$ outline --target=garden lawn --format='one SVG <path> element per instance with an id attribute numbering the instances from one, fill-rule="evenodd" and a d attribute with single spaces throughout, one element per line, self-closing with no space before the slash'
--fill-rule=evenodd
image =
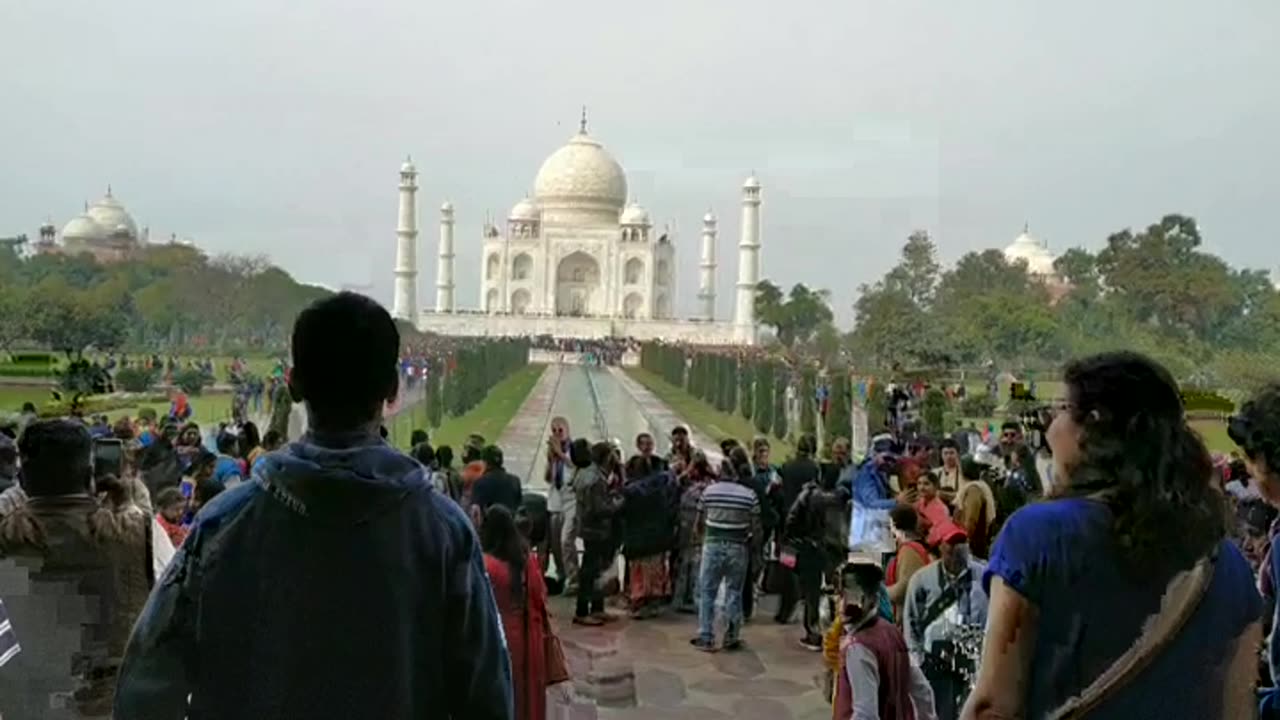
<path id="1" fill-rule="evenodd" d="M 527 365 L 494 386 L 480 403 L 470 411 L 459 417 L 444 417 L 441 427 L 430 431 L 430 443 L 433 448 L 448 445 L 453 448 L 455 458 L 461 458 L 461 449 L 470 433 L 478 433 L 491 442 L 496 442 L 524 402 L 545 370 L 546 365 Z M 426 413 L 426 401 L 394 416 L 388 425 L 389 440 L 398 448 L 408 451 L 411 432 L 416 428 L 428 428 Z"/>
<path id="2" fill-rule="evenodd" d="M 752 422 L 744 419 L 740 413 L 724 413 L 693 396 L 683 389 L 666 382 L 664 378 L 642 368 L 625 368 L 628 375 L 645 387 L 674 411 L 676 415 L 693 426 L 704 435 L 717 442 L 722 439 L 732 437 L 749 446 L 752 439 L 760 434 Z M 794 447 L 768 433 L 772 449 L 771 456 L 774 463 L 780 463 L 793 455 Z"/>

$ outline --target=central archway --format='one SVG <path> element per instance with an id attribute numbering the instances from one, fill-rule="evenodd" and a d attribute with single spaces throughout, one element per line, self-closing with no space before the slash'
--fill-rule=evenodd
<path id="1" fill-rule="evenodd" d="M 600 287 L 601 275 L 599 262 L 586 252 L 576 251 L 562 258 L 557 266 L 556 277 L 556 311 L 558 315 L 583 316 L 603 314 L 597 306 L 599 299 L 603 294 Z"/>

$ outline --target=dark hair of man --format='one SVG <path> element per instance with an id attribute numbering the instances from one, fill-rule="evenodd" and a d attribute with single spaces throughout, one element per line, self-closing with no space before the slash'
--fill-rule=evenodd
<path id="1" fill-rule="evenodd" d="M 648 477 L 652 474 L 652 464 L 650 458 L 642 455 L 637 454 L 630 457 L 627 462 L 625 468 L 628 481 L 641 480 Z"/>
<path id="2" fill-rule="evenodd" d="M 1079 462 L 1072 468 L 1062 493 L 1073 497 L 1103 492 L 1113 515 L 1112 530 L 1126 564 L 1136 572 L 1159 578 L 1188 567 L 1212 550 L 1229 531 L 1226 500 L 1209 483 L 1213 470 L 1212 458 L 1200 437 L 1187 426 L 1178 386 L 1166 368 L 1135 352 L 1115 352 L 1092 356 L 1070 363 L 1064 373 L 1073 420 L 1082 428 Z"/>
<path id="3" fill-rule="evenodd" d="M 471 444 L 467 444 L 463 446 L 462 462 L 464 465 L 481 460 L 481 449 Z"/>
<path id="4" fill-rule="evenodd" d="M 412 447 L 412 456 L 421 464 L 425 467 L 429 468 L 435 463 L 435 454 L 429 443 L 423 442 Z"/>
<path id="5" fill-rule="evenodd" d="M 208 503 L 225 490 L 225 485 L 221 482 L 208 478 L 199 482 L 195 487 L 193 493 L 195 501 L 202 506 Z"/>
<path id="6" fill-rule="evenodd" d="M 1021 423 L 1015 420 L 1005 420 L 1001 426 L 1001 431 L 1012 430 L 1019 432 L 1023 432 L 1023 428 Z"/>
<path id="7" fill-rule="evenodd" d="M 574 467 L 580 469 L 590 467 L 592 460 L 592 447 L 589 441 L 584 438 L 578 438 L 571 441 L 569 452 L 570 461 Z"/>
<path id="8" fill-rule="evenodd" d="M 266 450 L 274 450 L 279 448 L 283 443 L 283 437 L 279 431 L 270 428 L 263 437 L 262 446 Z"/>
<path id="9" fill-rule="evenodd" d="M 855 587 L 861 590 L 864 595 L 869 598 L 877 598 L 885 574 L 878 565 L 866 563 L 846 563 L 841 570 L 841 580 L 844 587 Z"/>
<path id="10" fill-rule="evenodd" d="M 381 417 L 383 405 L 395 399 L 398 389 L 398 370 L 400 335 L 389 313 L 372 299 L 350 292 L 342 293 L 317 301 L 300 313 L 294 325 L 291 339 L 293 363 L 290 382 L 293 393 L 307 403 L 311 427 L 320 430 L 353 430 L 369 425 Z"/>
<path id="11" fill-rule="evenodd" d="M 949 449 L 959 451 L 959 445 L 953 438 L 943 438 L 939 443 L 939 451 Z"/>
<path id="12" fill-rule="evenodd" d="M 443 469 L 451 467 L 453 460 L 453 450 L 451 446 L 447 445 L 443 445 L 436 449 L 436 459 L 439 467 Z"/>
<path id="13" fill-rule="evenodd" d="M 512 594 L 523 601 L 524 571 L 528 555 L 528 543 L 519 531 L 514 516 L 510 510 L 504 506 L 495 504 L 490 506 L 486 511 L 480 529 L 480 539 L 483 552 L 506 563 L 509 568 L 512 581 Z"/>
<path id="14" fill-rule="evenodd" d="M 978 462 L 971 457 L 967 456 L 961 459 L 960 466 L 961 474 L 966 480 L 977 481 L 981 479 L 984 468 L 983 464 Z"/>
<path id="15" fill-rule="evenodd" d="M 410 441 L 410 446 L 415 447 L 420 445 L 429 441 L 429 435 L 424 429 L 415 429 L 411 432 Z"/>
<path id="16" fill-rule="evenodd" d="M 1230 419 L 1229 435 L 1251 461 L 1262 460 L 1272 479 L 1280 478 L 1280 384 L 1272 383 L 1263 387 L 1243 404 L 1238 413 Z"/>
<path id="17" fill-rule="evenodd" d="M 25 414 L 26 413 L 36 413 L 36 409 L 33 403 L 29 402 L 24 402 L 22 406 L 21 412 Z"/>
<path id="18" fill-rule="evenodd" d="M 763 448 L 771 448 L 771 444 L 767 437 L 761 436 L 756 436 L 752 442 L 753 453 L 758 451 Z"/>
<path id="19" fill-rule="evenodd" d="M 480 459 L 490 468 L 502 468 L 504 463 L 504 455 L 502 450 L 496 445 L 487 445 L 482 449 Z"/>
<path id="20" fill-rule="evenodd" d="M 723 455 L 727 456 L 732 449 L 739 446 L 739 442 L 734 438 L 725 438 L 719 444 Z"/>
<path id="21" fill-rule="evenodd" d="M 251 421 L 247 421 L 240 426 L 239 441 L 239 447 L 241 456 L 247 458 L 250 452 L 254 449 L 262 446 L 262 440 L 259 429 L 256 424 Z"/>
<path id="22" fill-rule="evenodd" d="M 683 426 L 676 426 L 671 432 L 672 437 L 679 435 L 688 437 L 689 433 L 687 428 Z"/>
<path id="23" fill-rule="evenodd" d="M 193 458 L 189 468 L 189 474 L 193 476 L 197 474 L 201 469 L 209 469 L 216 465 L 217 457 L 206 450 L 202 450 Z"/>
<path id="24" fill-rule="evenodd" d="M 651 433 L 645 432 L 641 432 L 636 435 L 635 441 L 637 446 L 641 443 L 641 441 L 646 439 L 653 440 Z"/>
<path id="25" fill-rule="evenodd" d="M 18 445 L 18 449 L 22 467 L 22 487 L 28 496 L 37 497 L 85 493 L 90 491 L 93 465 L 92 438 L 83 423 L 71 420 L 58 419 L 33 421 L 24 431 Z"/>
<path id="26" fill-rule="evenodd" d="M 815 436 L 810 433 L 805 433 L 800 436 L 796 448 L 798 454 L 805 456 L 812 456 L 816 451 L 817 445 Z"/>
<path id="27" fill-rule="evenodd" d="M 216 440 L 216 446 L 219 452 L 223 454 L 232 456 L 236 455 L 240 447 L 239 438 L 231 433 L 225 432 L 219 434 Z"/>
<path id="28" fill-rule="evenodd" d="M 590 449 L 590 454 L 591 462 L 599 467 L 604 468 L 608 467 L 613 454 L 613 448 L 611 444 L 602 440 L 592 445 Z"/>
<path id="29" fill-rule="evenodd" d="M 912 506 L 900 504 L 890 510 L 890 518 L 896 528 L 905 533 L 913 533 L 918 531 L 918 514 Z"/>
<path id="30" fill-rule="evenodd" d="M 729 461 L 739 479 L 748 482 L 752 480 L 754 474 L 752 468 L 751 459 L 748 455 L 746 450 L 741 445 L 736 445 L 730 449 L 728 456 Z"/>
<path id="31" fill-rule="evenodd" d="M 163 488 L 156 494 L 154 504 L 157 511 L 163 510 L 174 505 L 184 503 L 185 499 L 178 488 L 170 486 Z"/>

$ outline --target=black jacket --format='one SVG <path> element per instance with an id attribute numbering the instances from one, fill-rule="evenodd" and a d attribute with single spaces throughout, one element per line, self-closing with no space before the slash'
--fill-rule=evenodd
<path id="1" fill-rule="evenodd" d="M 671 550 L 676 536 L 676 516 L 673 511 L 676 488 L 675 480 L 667 472 L 660 472 L 641 479 L 629 481 L 623 488 L 624 503 L 621 512 L 623 523 L 623 551 L 628 559 L 643 558 Z"/>
<path id="2" fill-rule="evenodd" d="M 520 478 L 499 467 L 488 469 L 473 485 L 471 498 L 472 504 L 478 506 L 483 511 L 487 510 L 491 505 L 503 505 L 514 514 L 518 511 L 523 502 L 523 495 Z"/>

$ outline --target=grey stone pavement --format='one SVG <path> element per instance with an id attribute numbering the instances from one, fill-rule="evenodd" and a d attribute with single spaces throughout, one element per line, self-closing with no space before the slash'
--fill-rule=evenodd
<path id="1" fill-rule="evenodd" d="M 696 631 L 696 617 L 673 613 L 643 621 L 627 619 L 624 607 L 611 608 L 622 619 L 602 628 L 572 626 L 573 605 L 570 598 L 552 597 L 553 622 L 564 646 L 579 690 L 597 700 L 598 717 L 604 720 L 716 720 L 727 717 L 742 720 L 828 720 L 832 712 L 819 687 L 823 668 L 821 654 L 801 648 L 799 624 L 780 626 L 772 621 L 778 598 L 761 598 L 755 620 L 742 630 L 747 647 L 741 651 L 709 654 L 695 650 L 689 643 Z M 508 470 L 528 479 L 527 486 L 541 485 L 541 475 L 524 469 L 537 467 L 552 412 L 589 416 L 590 399 L 582 391 L 582 368 L 551 365 L 543 375 L 499 441 L 506 454 Z M 667 437 L 671 428 L 685 421 L 619 367 L 595 375 L 612 425 L 645 426 Z M 718 460 L 718 444 L 694 428 L 690 430 L 693 443 Z M 643 420 L 625 420 L 628 414 L 642 416 Z M 576 419 L 574 428 L 590 424 Z"/>
<path id="2" fill-rule="evenodd" d="M 733 718 L 741 720 L 828 720 L 832 712 L 821 691 L 822 655 L 799 647 L 801 631 L 797 624 L 781 626 L 772 622 L 777 597 L 763 598 L 754 620 L 741 631 L 746 647 L 740 651 L 709 654 L 694 649 L 688 642 L 697 630 L 694 616 L 670 613 L 658 618 L 640 621 L 628 619 L 620 608 L 611 610 L 622 618 L 615 623 L 597 629 L 572 625 L 573 606 L 569 598 L 552 598 L 553 620 L 580 691 L 598 697 L 598 716 L 603 720 L 710 720 Z"/>

